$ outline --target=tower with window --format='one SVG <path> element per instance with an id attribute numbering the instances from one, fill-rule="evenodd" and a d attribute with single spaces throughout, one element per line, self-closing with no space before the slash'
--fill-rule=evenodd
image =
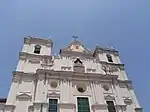
<path id="1" fill-rule="evenodd" d="M 58 56 L 53 56 L 51 52 L 52 52 L 53 41 L 49 39 L 44 39 L 32 37 L 28 37 L 24 39 L 24 43 L 23 48 L 19 55 L 19 61 L 16 69 L 13 73 L 13 78 L 12 82 L 5 107 L 5 112 L 142 112 L 142 109 L 139 104 L 132 86 L 132 81 L 128 79 L 124 68 L 124 64 L 121 63 L 118 51 L 108 48 L 104 48 L 97 46 L 94 51 L 87 49 L 81 42 L 77 40 L 77 36 L 67 47 L 61 49 Z"/>

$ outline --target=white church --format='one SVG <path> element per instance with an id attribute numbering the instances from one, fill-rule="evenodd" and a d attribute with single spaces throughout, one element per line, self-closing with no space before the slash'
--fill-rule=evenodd
<path id="1" fill-rule="evenodd" d="M 19 55 L 19 61 L 16 69 L 12 75 L 13 77 L 12 82 L 7 99 L 0 99 L 0 112 L 142 112 L 142 109 L 137 99 L 134 91 L 132 85 L 132 81 L 128 79 L 125 69 L 124 64 L 121 63 L 118 51 L 113 48 L 104 48 L 97 45 L 94 51 L 87 49 L 78 39 L 74 39 L 69 45 L 64 48 L 62 48 L 57 56 L 52 54 L 53 41 L 49 39 L 45 39 L 33 37 L 24 37 L 24 43 L 23 48 Z"/>

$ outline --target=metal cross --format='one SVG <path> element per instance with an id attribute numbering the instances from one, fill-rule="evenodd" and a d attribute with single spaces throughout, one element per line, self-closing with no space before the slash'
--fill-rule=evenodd
<path id="1" fill-rule="evenodd" d="M 73 40 L 75 40 L 80 37 L 73 36 L 71 37 L 75 39 Z"/>

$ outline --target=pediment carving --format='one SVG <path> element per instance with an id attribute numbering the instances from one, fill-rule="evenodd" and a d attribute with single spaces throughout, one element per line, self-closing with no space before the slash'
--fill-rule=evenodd
<path id="1" fill-rule="evenodd" d="M 110 101 L 115 100 L 115 97 L 112 95 L 106 95 L 105 98 L 106 101 Z"/>
<path id="2" fill-rule="evenodd" d="M 132 103 L 132 99 L 128 97 L 124 97 L 124 103 L 128 105 L 130 105 Z"/>
<path id="3" fill-rule="evenodd" d="M 19 99 L 31 99 L 32 97 L 31 93 L 27 92 L 22 92 L 18 93 L 16 97 Z"/>
<path id="4" fill-rule="evenodd" d="M 57 98 L 60 97 L 60 92 L 49 92 L 47 95 L 47 97 L 53 97 Z"/>

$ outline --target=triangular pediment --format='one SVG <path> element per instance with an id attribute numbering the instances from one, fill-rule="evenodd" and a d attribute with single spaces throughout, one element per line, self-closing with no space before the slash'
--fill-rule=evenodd
<path id="1" fill-rule="evenodd" d="M 63 53 L 72 53 L 85 54 L 92 54 L 92 51 L 91 51 L 84 46 L 80 41 L 76 40 L 74 40 L 74 41 L 70 43 L 67 47 L 60 50 L 60 54 Z"/>

